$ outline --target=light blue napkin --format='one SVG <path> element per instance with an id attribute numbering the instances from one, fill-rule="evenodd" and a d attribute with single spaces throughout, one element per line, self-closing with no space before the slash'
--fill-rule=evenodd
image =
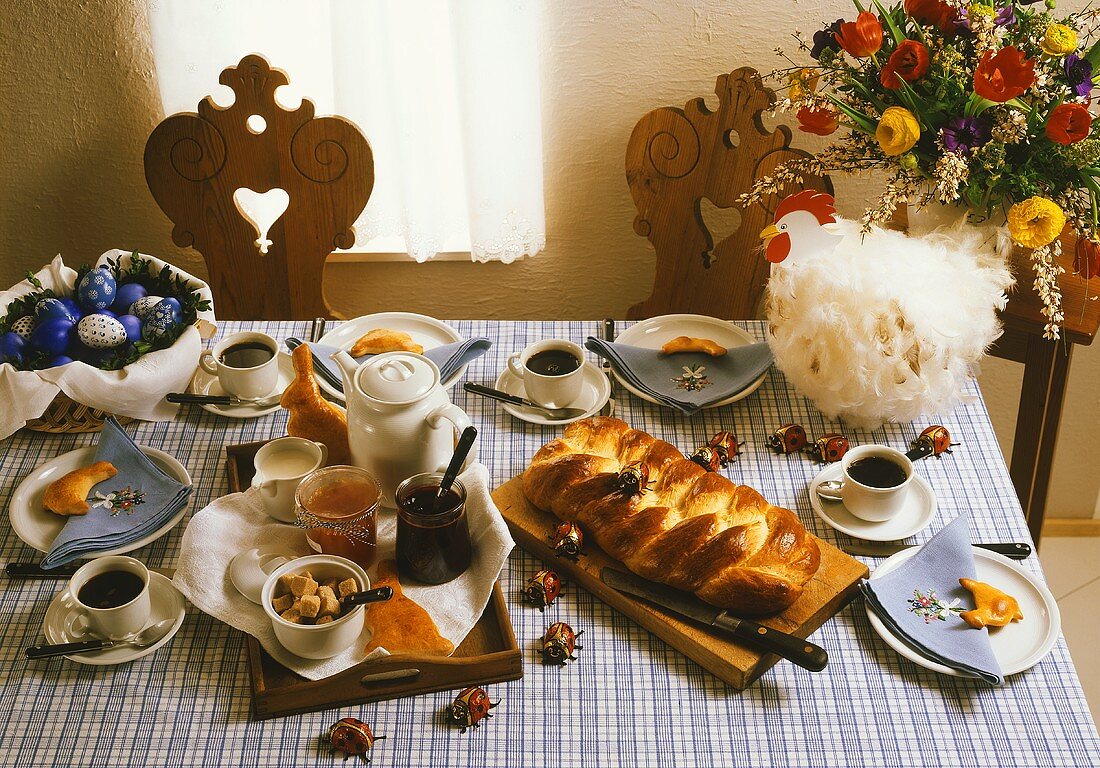
<path id="1" fill-rule="evenodd" d="M 95 460 L 111 462 L 118 471 L 115 476 L 94 486 L 88 499 L 91 509 L 84 515 L 70 517 L 43 560 L 42 567 L 47 569 L 128 545 L 157 531 L 176 515 L 187 503 L 192 489 L 167 475 L 142 452 L 114 418 L 108 418 L 101 433 Z"/>
<path id="2" fill-rule="evenodd" d="M 689 415 L 741 392 L 770 367 L 773 361 L 771 350 L 765 342 L 729 349 L 724 356 L 715 357 L 701 353 L 680 353 L 667 355 L 658 350 L 610 342 L 588 336 L 585 347 L 600 357 L 606 358 L 625 380 L 660 403 Z"/>
<path id="3" fill-rule="evenodd" d="M 947 525 L 916 553 L 895 570 L 881 578 L 861 581 L 860 586 L 868 605 L 892 633 L 929 659 L 995 685 L 1003 684 L 1003 675 L 992 650 L 987 629 L 972 629 L 958 614 L 974 607 L 971 594 L 958 583 L 960 578 L 976 579 L 976 574 L 967 516 L 965 512 Z"/>
<path id="4" fill-rule="evenodd" d="M 441 382 L 447 381 L 463 366 L 486 353 L 493 343 L 488 338 L 478 337 L 425 350 L 423 354 L 439 368 Z M 314 354 L 315 361 L 325 368 L 334 377 L 336 382 L 342 381 L 342 372 L 331 358 L 341 348 L 317 343 L 308 344 Z M 366 355 L 354 359 L 360 364 L 374 355 Z M 342 386 L 338 388 L 342 391 Z"/>

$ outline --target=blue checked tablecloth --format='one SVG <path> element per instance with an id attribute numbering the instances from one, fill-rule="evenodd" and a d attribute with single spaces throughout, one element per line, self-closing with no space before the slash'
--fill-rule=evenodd
<path id="1" fill-rule="evenodd" d="M 782 662 L 744 693 L 734 690 L 586 592 L 568 586 L 556 605 L 544 614 L 522 603 L 520 588 L 540 563 L 517 548 L 501 577 L 516 633 L 526 653 L 524 679 L 489 687 L 503 701 L 483 727 L 463 734 L 441 723 L 453 691 L 256 723 L 251 721 L 243 635 L 192 609 L 174 642 L 147 658 L 115 668 L 81 666 L 64 660 L 27 663 L 22 648 L 42 640 L 40 625 L 59 581 L 4 581 L 0 594 L 0 766 L 307 766 L 337 764 L 317 744 L 322 732 L 341 716 L 358 716 L 388 738 L 376 744 L 373 765 L 390 766 L 709 766 L 1100 766 L 1100 742 L 1064 640 L 1034 669 L 1009 678 L 1003 688 L 926 671 L 894 653 L 872 632 L 861 603 L 848 607 L 813 636 L 831 655 L 826 672 L 814 674 Z M 905 445 L 927 424 L 897 425 L 871 432 L 853 431 L 823 418 L 773 370 L 758 393 L 736 404 L 689 417 L 642 402 L 618 388 L 619 417 L 688 451 L 720 429 L 732 429 L 747 442 L 744 455 L 725 472 L 734 480 L 757 487 L 771 502 L 794 509 L 810 530 L 832 542 L 844 537 L 817 521 L 808 503 L 807 484 L 820 467 L 806 456 L 775 456 L 763 444 L 771 429 L 785 421 L 801 422 L 812 435 L 842 429 L 854 441 Z M 963 509 L 971 509 L 974 538 L 981 540 L 1030 540 L 984 405 L 980 400 L 939 419 L 962 444 L 944 461 L 925 460 L 920 467 L 940 496 L 936 522 L 912 541 L 923 542 Z M 253 421 L 229 420 L 195 408 L 183 410 L 175 423 L 131 426 L 139 443 L 173 453 L 194 477 L 193 511 L 227 491 L 223 446 L 282 435 L 286 418 L 282 411 Z M 492 403 L 455 388 L 451 395 L 481 430 L 481 458 L 501 483 L 521 471 L 535 450 L 561 430 L 518 422 Z M 464 336 L 489 336 L 495 346 L 469 368 L 469 379 L 491 385 L 509 353 L 543 337 L 564 337 L 578 342 L 598 332 L 599 322 L 455 322 Z M 21 431 L 1 445 L 0 501 L 7 502 L 19 481 L 42 461 L 95 440 L 93 435 L 52 436 Z M 560 619 L 585 632 L 578 661 L 563 668 L 544 667 L 536 661 L 536 642 L 549 622 Z M 183 525 L 134 555 L 154 566 L 174 566 Z M 308 323 L 223 323 L 221 335 L 245 329 L 306 338 Z M 5 524 L 1 555 L 4 561 L 36 558 Z M 1022 566 L 1039 573 L 1038 559 L 1032 556 Z M 762 339 L 762 323 L 744 325 Z"/>

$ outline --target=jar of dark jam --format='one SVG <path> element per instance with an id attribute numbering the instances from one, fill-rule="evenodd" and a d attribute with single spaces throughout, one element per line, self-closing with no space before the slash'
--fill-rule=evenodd
<path id="1" fill-rule="evenodd" d="M 448 582 L 460 575 L 469 567 L 472 555 L 468 521 L 465 509 L 467 494 L 463 484 L 457 479 L 442 498 L 437 497 L 443 475 L 439 473 L 424 473 L 404 480 L 396 491 L 397 515 L 396 558 L 400 575 L 426 584 L 436 585 Z"/>

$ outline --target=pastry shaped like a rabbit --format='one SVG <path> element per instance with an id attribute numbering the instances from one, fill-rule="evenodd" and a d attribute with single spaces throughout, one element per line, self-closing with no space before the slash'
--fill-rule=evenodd
<path id="1" fill-rule="evenodd" d="M 86 500 L 91 490 L 95 485 L 116 475 L 118 471 L 109 461 L 98 461 L 86 467 L 81 467 L 66 474 L 51 483 L 46 489 L 42 499 L 42 504 L 45 509 L 60 515 L 84 515 L 89 511 L 90 507 Z"/>
<path id="2" fill-rule="evenodd" d="M 684 352 L 701 352 L 713 357 L 719 357 L 727 354 L 727 349 L 710 339 L 682 336 L 678 336 L 665 343 L 662 347 L 662 353 L 668 355 Z"/>
<path id="3" fill-rule="evenodd" d="M 322 443 L 328 447 L 328 465 L 351 464 L 346 416 L 343 412 L 323 398 L 319 391 L 314 375 L 311 351 L 306 344 L 302 344 L 294 349 L 292 356 L 296 376 L 281 396 L 280 405 L 290 413 L 286 434 Z"/>
<path id="4" fill-rule="evenodd" d="M 960 584 L 972 593 L 976 606 L 974 610 L 962 612 L 960 615 L 971 627 L 979 629 L 987 626 L 996 627 L 1004 626 L 1013 621 L 1023 620 L 1024 617 L 1015 598 L 988 584 L 967 578 L 960 578 Z"/>

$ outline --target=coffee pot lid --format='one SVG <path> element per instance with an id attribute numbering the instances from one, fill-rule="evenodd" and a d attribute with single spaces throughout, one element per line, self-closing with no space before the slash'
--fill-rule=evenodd
<path id="1" fill-rule="evenodd" d="M 414 401 L 424 396 L 439 383 L 439 370 L 432 361 L 421 355 L 407 352 L 389 352 L 376 355 L 360 366 L 358 373 L 358 386 L 365 395 L 377 401 L 388 403 L 400 403 Z"/>

